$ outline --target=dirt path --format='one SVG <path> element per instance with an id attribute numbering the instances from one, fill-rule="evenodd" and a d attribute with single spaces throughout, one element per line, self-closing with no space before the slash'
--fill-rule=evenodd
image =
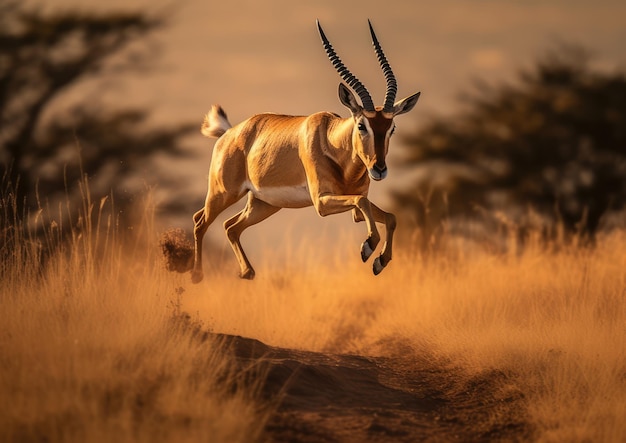
<path id="1" fill-rule="evenodd" d="M 395 357 L 371 357 L 329 354 L 270 347 L 258 341 L 239 337 L 220 336 L 231 347 L 240 362 L 247 365 L 260 361 L 267 365 L 268 374 L 262 391 L 267 399 L 280 401 L 267 426 L 268 441 L 285 442 L 390 442 L 445 441 L 481 442 L 530 440 L 533 429 L 526 423 L 523 395 L 513 384 L 507 375 L 500 372 L 490 372 L 471 377 L 445 364 L 430 363 L 411 359 L 409 353 Z"/>

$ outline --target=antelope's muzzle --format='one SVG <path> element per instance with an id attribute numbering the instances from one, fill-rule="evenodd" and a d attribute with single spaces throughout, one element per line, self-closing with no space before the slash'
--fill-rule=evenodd
<path id="1" fill-rule="evenodd" d="M 378 181 L 383 180 L 387 175 L 387 168 L 385 164 L 382 165 L 382 167 L 377 164 L 373 164 L 375 165 L 371 168 L 367 170 L 370 176 L 373 180 Z"/>

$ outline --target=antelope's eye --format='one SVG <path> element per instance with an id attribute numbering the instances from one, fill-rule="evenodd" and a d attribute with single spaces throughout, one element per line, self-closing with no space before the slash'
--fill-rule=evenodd
<path id="1" fill-rule="evenodd" d="M 364 123 L 360 122 L 357 127 L 360 132 L 367 132 L 367 129 Z"/>

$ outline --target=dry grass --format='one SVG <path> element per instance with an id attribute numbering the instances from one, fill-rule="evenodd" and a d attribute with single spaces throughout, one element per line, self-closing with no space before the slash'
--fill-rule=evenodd
<path id="1" fill-rule="evenodd" d="M 417 357 L 447 360 L 473 374 L 496 369 L 507 374 L 511 389 L 523 393 L 537 441 L 626 441 L 626 299 L 626 234 L 617 232 L 601 239 L 594 249 L 562 244 L 547 247 L 532 243 L 521 252 L 499 255 L 477 251 L 467 252 L 463 243 L 451 244 L 446 252 L 429 257 L 400 250 L 387 270 L 378 277 L 371 276 L 369 266 L 360 263 L 357 243 L 339 241 L 333 246 L 334 252 L 350 249 L 351 254 L 323 261 L 323 247 L 319 245 L 300 246 L 302 254 L 289 253 L 289 247 L 270 248 L 264 253 L 254 283 L 234 279 L 234 263 L 228 263 L 227 273 L 216 265 L 202 285 L 189 287 L 182 305 L 219 331 L 257 338 L 272 345 L 324 351 L 390 355 L 411 348 Z M 278 265 L 281 254 L 288 254 L 287 265 Z"/>
<path id="2" fill-rule="evenodd" d="M 506 374 L 511 389 L 522 393 L 537 441 L 626 441 L 626 257 L 626 234 L 618 232 L 601 239 L 594 250 L 568 245 L 530 246 L 515 254 L 494 255 L 451 243 L 447 251 L 428 257 L 406 250 L 397 252 L 391 265 L 376 278 L 368 265 L 360 264 L 357 243 L 339 236 L 329 253 L 327 248 L 306 239 L 298 246 L 268 247 L 256 257 L 257 279 L 253 282 L 237 280 L 234 259 L 217 251 L 207 259 L 205 281 L 191 286 L 188 274 L 167 273 L 160 262 L 158 242 L 149 213 L 139 222 L 132 236 L 121 240 L 111 219 L 91 213 L 93 232 L 102 232 L 98 237 L 75 228 L 71 241 L 39 267 L 39 248 L 25 236 L 20 238 L 13 254 L 0 265 L 0 441 L 188 441 L 239 442 L 261 440 L 269 409 L 258 401 L 258 383 L 241 382 L 251 376 L 236 369 L 228 352 L 212 340 L 197 340 L 197 330 L 180 320 L 182 311 L 214 331 L 256 338 L 271 345 L 321 351 L 389 355 L 412 352 L 422 360 L 447 361 L 473 374 L 495 369 Z M 49 236 L 57 235 L 48 220 Z M 87 205 L 87 211 L 97 211 L 97 205 Z"/>
<path id="3" fill-rule="evenodd" d="M 251 442 L 261 438 L 268 411 L 258 401 L 259 382 L 251 381 L 250 371 L 238 369 L 230 352 L 214 339 L 199 336 L 197 326 L 180 312 L 178 281 L 164 269 L 149 217 L 138 223 L 135 232 L 123 240 L 114 223 L 104 214 L 108 203 L 104 200 L 99 210 L 92 206 L 67 236 L 69 240 L 47 257 L 44 267 L 39 267 L 41 242 L 30 238 L 23 226 L 9 226 L 3 233 L 0 296 L 0 442 L 44 441 L 49 442 L 199 442 Z M 43 243 L 52 242 L 60 223 L 47 223 L 49 230 Z"/>

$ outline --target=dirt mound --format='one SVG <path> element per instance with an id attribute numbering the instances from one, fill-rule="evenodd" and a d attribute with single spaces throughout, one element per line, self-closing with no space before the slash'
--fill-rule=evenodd
<path id="1" fill-rule="evenodd" d="M 219 338 L 231 348 L 240 362 L 248 367 L 252 362 L 267 365 L 267 377 L 262 391 L 268 400 L 280 402 L 267 427 L 268 436 L 271 441 L 316 442 L 403 442 L 426 441 L 521 441 L 530 439 L 533 430 L 526 424 L 524 398 L 505 373 L 492 371 L 470 376 L 444 362 L 431 362 L 415 359 L 408 356 L 374 357 L 320 353 L 271 347 L 258 341 L 239 337 L 220 335 Z"/>

